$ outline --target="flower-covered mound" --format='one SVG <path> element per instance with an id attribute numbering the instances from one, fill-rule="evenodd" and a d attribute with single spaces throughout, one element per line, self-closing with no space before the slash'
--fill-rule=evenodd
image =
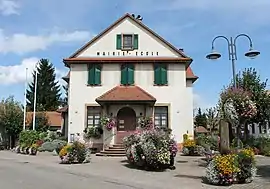
<path id="1" fill-rule="evenodd" d="M 207 179 L 209 183 L 217 185 L 230 185 L 234 183 L 245 183 L 252 182 L 252 181 L 256 174 L 257 170 L 255 164 L 254 153 L 252 149 L 244 149 L 239 152 L 225 155 L 219 155 L 215 156 L 211 162 L 208 165 L 206 169 L 206 179 Z"/>
<path id="2" fill-rule="evenodd" d="M 174 165 L 174 158 L 177 152 L 177 145 L 175 141 L 171 137 L 170 132 L 165 131 L 161 129 L 151 129 L 147 130 L 142 130 L 142 131 L 124 138 L 124 144 L 126 151 L 127 158 L 130 164 L 149 170 L 163 170 L 167 168 L 174 168 L 173 163 Z"/>
<path id="3" fill-rule="evenodd" d="M 204 149 L 200 146 L 195 144 L 197 143 L 194 140 L 190 139 L 186 139 L 183 144 L 183 146 L 182 151 L 183 155 L 192 156 L 196 156 L 200 155 L 203 150 Z"/>
<path id="4" fill-rule="evenodd" d="M 86 147 L 86 145 L 77 141 L 71 144 L 68 144 L 61 149 L 59 153 L 59 156 L 61 160 L 61 163 L 65 164 L 82 163 L 87 163 L 90 161 L 90 157 L 91 153 L 90 149 Z"/>

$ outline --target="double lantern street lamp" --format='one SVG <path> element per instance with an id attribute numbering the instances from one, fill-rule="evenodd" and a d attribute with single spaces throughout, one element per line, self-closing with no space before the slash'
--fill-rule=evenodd
<path id="1" fill-rule="evenodd" d="M 223 36 L 219 36 L 215 37 L 212 41 L 212 52 L 207 55 L 206 56 L 207 59 L 214 60 L 219 59 L 221 56 L 221 54 L 214 49 L 214 43 L 216 39 L 221 38 L 225 39 L 227 41 L 228 47 L 229 56 L 229 60 L 231 60 L 232 64 L 233 80 L 233 84 L 236 89 L 237 85 L 236 81 L 235 64 L 236 59 L 237 61 L 236 44 L 236 40 L 240 37 L 245 37 L 249 40 L 249 44 L 250 46 L 249 51 L 245 53 L 245 56 L 250 58 L 254 58 L 260 54 L 260 52 L 256 50 L 253 49 L 253 46 L 251 38 L 248 35 L 244 34 L 238 34 L 234 39 L 231 37 L 230 36 L 230 41 L 227 37 Z M 238 138 L 237 143 L 239 149 L 240 143 L 239 137 L 236 138 Z M 236 130 L 236 135 L 241 133 L 239 129 L 237 132 Z"/>
<path id="2" fill-rule="evenodd" d="M 229 59 L 232 63 L 233 81 L 234 87 L 237 87 L 236 81 L 235 64 L 236 59 L 237 61 L 236 44 L 236 40 L 240 37 L 245 37 L 249 40 L 249 44 L 250 46 L 249 51 L 245 53 L 245 56 L 250 58 L 254 58 L 260 54 L 260 52 L 256 50 L 253 49 L 253 46 L 251 38 L 248 35 L 244 34 L 238 34 L 234 39 L 231 37 L 230 36 L 230 41 L 227 37 L 223 36 L 219 36 L 215 37 L 212 41 L 212 51 L 207 56 L 206 54 L 206 58 L 211 60 L 215 60 L 221 57 L 221 54 L 214 49 L 214 43 L 216 39 L 221 38 L 225 39 L 226 40 L 228 45 Z"/>

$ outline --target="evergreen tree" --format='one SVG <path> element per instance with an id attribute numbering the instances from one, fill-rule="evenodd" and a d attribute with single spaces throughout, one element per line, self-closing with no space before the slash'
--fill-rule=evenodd
<path id="1" fill-rule="evenodd" d="M 207 128 L 207 118 L 205 113 L 202 113 L 201 108 L 199 108 L 198 111 L 197 115 L 195 117 L 195 125 L 198 126 L 202 126 L 206 128 Z"/>
<path id="2" fill-rule="evenodd" d="M 61 94 L 60 91 L 60 87 L 56 78 L 55 69 L 48 59 L 41 59 L 39 62 L 37 70 L 37 84 L 36 105 L 36 111 L 55 111 L 61 103 L 61 99 L 60 98 Z M 27 107 L 28 111 L 33 111 L 34 109 L 34 104 L 35 80 L 35 71 L 33 74 L 33 81 L 30 85 L 29 83 L 29 88 L 27 91 Z"/>
<path id="3" fill-rule="evenodd" d="M 65 94 L 65 96 L 62 100 L 62 106 L 64 106 L 68 105 L 68 84 L 64 86 L 63 87 L 63 88 L 65 92 L 64 96 Z"/>

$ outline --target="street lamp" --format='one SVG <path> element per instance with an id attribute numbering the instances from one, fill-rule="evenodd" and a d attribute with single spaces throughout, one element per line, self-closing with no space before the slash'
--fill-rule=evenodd
<path id="1" fill-rule="evenodd" d="M 214 43 L 216 39 L 221 38 L 225 39 L 227 41 L 228 47 L 229 57 L 229 61 L 230 59 L 232 63 L 233 79 L 233 83 L 235 88 L 236 86 L 236 81 L 235 64 L 235 60 L 237 60 L 236 45 L 236 40 L 240 37 L 245 37 L 249 40 L 249 44 L 250 46 L 249 51 L 245 53 L 245 56 L 250 58 L 254 58 L 260 54 L 260 52 L 256 50 L 253 49 L 253 46 L 251 38 L 248 35 L 244 34 L 238 34 L 234 39 L 231 37 L 230 36 L 230 41 L 227 37 L 223 36 L 219 36 L 215 37 L 212 41 L 212 49 L 211 53 L 207 54 L 206 57 L 206 58 L 211 60 L 215 60 L 221 57 L 221 54 L 214 49 Z"/>
<path id="2" fill-rule="evenodd" d="M 215 60 L 221 57 L 221 54 L 214 49 L 214 43 L 216 39 L 221 38 L 225 39 L 226 40 L 228 45 L 229 59 L 232 63 L 233 81 L 234 88 L 238 87 L 237 86 L 236 80 L 235 65 L 235 61 L 237 60 L 236 45 L 236 40 L 240 37 L 246 37 L 249 41 L 249 51 L 245 53 L 245 56 L 253 59 L 254 58 L 260 54 L 260 52 L 256 50 L 253 49 L 253 46 L 251 38 L 248 35 L 244 34 L 238 34 L 234 39 L 231 37 L 230 36 L 230 40 L 226 37 L 221 35 L 216 37 L 212 40 L 212 52 L 207 55 L 206 56 L 207 59 Z M 237 136 L 237 144 L 239 148 L 240 144 L 239 136 Z M 240 133 L 239 126 L 236 132 L 236 135 L 240 134 Z"/>

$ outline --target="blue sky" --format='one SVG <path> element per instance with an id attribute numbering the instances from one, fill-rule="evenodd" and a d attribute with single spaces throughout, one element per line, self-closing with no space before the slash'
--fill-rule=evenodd
<path id="1" fill-rule="evenodd" d="M 41 58 L 48 58 L 55 65 L 58 79 L 67 72 L 62 62 L 63 58 L 67 57 L 125 13 L 133 13 L 143 15 L 144 23 L 178 48 L 184 48 L 185 53 L 193 58 L 192 69 L 200 78 L 194 85 L 194 98 L 195 106 L 208 107 L 213 105 L 217 102 L 220 91 L 224 85 L 228 84 L 232 76 L 231 63 L 228 59 L 227 42 L 221 39 L 216 41 L 215 47 L 222 55 L 221 60 L 213 61 L 205 59 L 205 55 L 211 50 L 211 40 L 218 35 L 224 35 L 228 37 L 234 37 L 241 33 L 246 33 L 252 38 L 255 49 L 261 51 L 261 55 L 252 61 L 244 56 L 249 47 L 248 39 L 242 38 L 237 39 L 237 47 L 238 59 L 236 63 L 237 72 L 251 66 L 256 68 L 263 80 L 270 76 L 270 65 L 268 61 L 270 57 L 269 49 L 270 43 L 270 12 L 270 0 L 258 0 L 254 1 L 248 0 L 228 0 L 224 1 L 208 0 L 193 0 L 189 1 L 179 0 L 115 0 L 111 1 L 107 0 L 75 0 L 0 0 L 0 97 L 4 98 L 13 94 L 17 100 L 23 101 L 25 73 L 26 66 L 32 70 L 36 61 Z"/>

